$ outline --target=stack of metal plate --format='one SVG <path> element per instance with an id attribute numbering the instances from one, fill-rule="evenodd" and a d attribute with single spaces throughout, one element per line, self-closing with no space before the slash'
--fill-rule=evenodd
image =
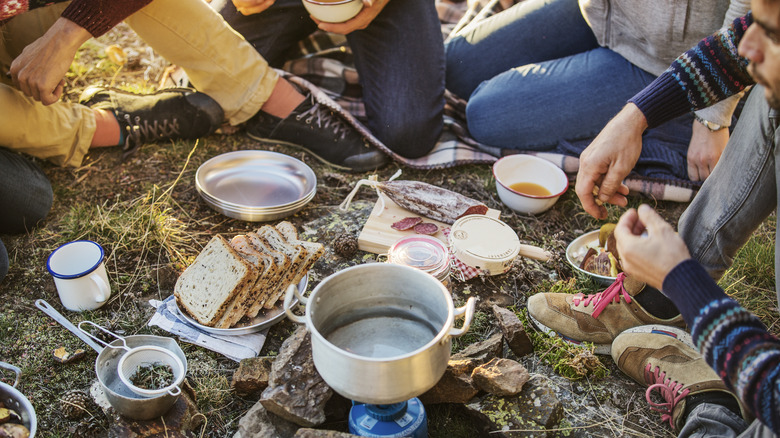
<path id="1" fill-rule="evenodd" d="M 196 173 L 196 188 L 208 205 L 226 216 L 237 219 L 254 222 L 277 220 L 291 215 L 303 208 L 316 194 L 316 177 L 312 169 L 301 161 L 285 154 L 268 151 L 246 150 L 226 153 L 210 159 L 201 165 Z"/>

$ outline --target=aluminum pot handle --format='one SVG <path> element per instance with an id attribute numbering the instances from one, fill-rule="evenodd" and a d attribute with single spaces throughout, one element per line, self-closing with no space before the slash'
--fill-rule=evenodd
<path id="1" fill-rule="evenodd" d="M 19 383 L 21 372 L 22 374 L 21 369 L 15 366 L 5 362 L 0 361 L 0 368 L 3 368 L 14 372 L 15 374 L 15 380 L 13 386 L 15 389 Z"/>
<path id="2" fill-rule="evenodd" d="M 472 321 L 475 310 L 475 297 L 470 297 L 467 301 L 466 305 L 455 309 L 453 314 L 455 318 L 463 317 L 464 321 L 461 328 L 452 328 L 449 333 L 449 336 L 454 337 L 458 337 L 466 333 L 468 330 Z"/>
<path id="3" fill-rule="evenodd" d="M 305 318 L 294 314 L 291 309 L 292 305 L 293 296 L 297 296 L 299 302 L 305 305 L 307 303 L 307 299 L 301 295 L 298 290 L 297 285 L 291 284 L 288 288 L 285 294 L 284 305 L 284 310 L 288 318 L 292 321 L 299 324 L 305 323 Z"/>

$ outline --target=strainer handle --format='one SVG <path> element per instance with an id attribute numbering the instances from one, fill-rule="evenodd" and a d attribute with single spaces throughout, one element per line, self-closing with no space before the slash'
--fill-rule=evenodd
<path id="1" fill-rule="evenodd" d="M 112 348 L 119 348 L 129 350 L 124 338 L 114 333 L 91 321 L 85 320 L 78 323 L 78 329 L 92 339 L 105 347 Z M 93 326 L 117 339 L 122 341 L 122 347 L 113 346 L 97 337 L 87 330 L 81 326 L 85 324 L 91 325 Z"/>
<path id="2" fill-rule="evenodd" d="M 15 366 L 5 362 L 0 361 L 0 368 L 3 368 L 14 372 L 15 374 L 15 378 L 14 382 L 13 387 L 17 386 L 19 382 L 21 373 L 21 369 Z"/>
<path id="3" fill-rule="evenodd" d="M 182 393 L 180 386 L 177 385 L 168 390 L 167 393 L 171 395 L 172 396 L 177 396 Z"/>
<path id="4" fill-rule="evenodd" d="M 461 328 L 452 328 L 449 333 L 450 337 L 458 337 L 466 333 L 468 330 L 472 321 L 475 308 L 475 297 L 470 297 L 467 301 L 466 305 L 455 309 L 453 314 L 456 318 L 463 317 L 464 321 Z"/>

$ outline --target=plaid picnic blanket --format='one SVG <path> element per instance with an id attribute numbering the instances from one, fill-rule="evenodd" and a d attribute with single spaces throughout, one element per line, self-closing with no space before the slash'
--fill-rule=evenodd
<path id="1" fill-rule="evenodd" d="M 299 44 L 299 52 L 288 61 L 280 72 L 289 80 L 315 93 L 320 101 L 340 113 L 352 124 L 367 136 L 370 142 L 387 153 L 397 162 L 414 169 L 437 169 L 477 163 L 491 164 L 504 155 L 515 153 L 526 153 L 544 158 L 559 166 L 574 180 L 579 166 L 579 153 L 587 144 L 562 142 L 557 148 L 544 152 L 513 150 L 504 150 L 479 143 L 470 136 L 465 120 L 465 101 L 449 92 L 444 93 L 446 101 L 443 131 L 436 145 L 428 155 L 415 159 L 409 159 L 396 154 L 386 147 L 363 126 L 366 119 L 359 80 L 348 44 L 343 36 L 318 32 Z M 678 151 L 644 148 L 636 169 L 624 182 L 633 191 L 660 200 L 687 202 L 691 200 L 701 184 L 679 177 L 685 174 L 685 157 Z M 445 39 L 453 32 L 512 5 L 521 0 L 471 0 L 465 1 L 437 0 L 436 4 L 442 26 L 442 34 Z"/>

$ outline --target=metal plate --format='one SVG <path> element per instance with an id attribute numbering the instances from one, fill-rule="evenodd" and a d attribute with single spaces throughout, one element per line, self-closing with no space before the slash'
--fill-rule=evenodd
<path id="1" fill-rule="evenodd" d="M 248 322 L 242 319 L 236 326 L 225 329 L 210 327 L 200 324 L 179 307 L 176 302 L 178 312 L 187 322 L 200 329 L 209 333 L 221 335 L 240 335 L 257 332 L 273 325 L 286 317 L 283 305 L 284 300 L 280 299 L 272 309 L 264 309 L 254 318 Z M 302 278 L 297 287 L 301 296 L 305 293 L 308 283 L 308 274 Z M 295 298 L 292 305 L 295 306 L 299 301 Z"/>
<path id="2" fill-rule="evenodd" d="M 316 176 L 311 168 L 299 160 L 284 154 L 268 151 L 245 150 L 226 153 L 210 159 L 200 166 L 196 174 L 196 187 L 201 194 L 205 193 L 210 199 L 205 199 L 233 209 L 247 209 L 251 210 L 274 209 L 287 206 L 295 208 L 297 203 L 311 195 L 316 189 Z"/>
<path id="3" fill-rule="evenodd" d="M 601 283 L 607 286 L 612 284 L 616 279 L 616 277 L 604 276 L 593 273 L 579 268 L 581 262 L 587 251 L 590 246 L 598 247 L 599 234 L 599 230 L 595 230 L 582 235 L 571 242 L 566 249 L 566 258 L 569 264 L 577 271 L 594 278 Z"/>

